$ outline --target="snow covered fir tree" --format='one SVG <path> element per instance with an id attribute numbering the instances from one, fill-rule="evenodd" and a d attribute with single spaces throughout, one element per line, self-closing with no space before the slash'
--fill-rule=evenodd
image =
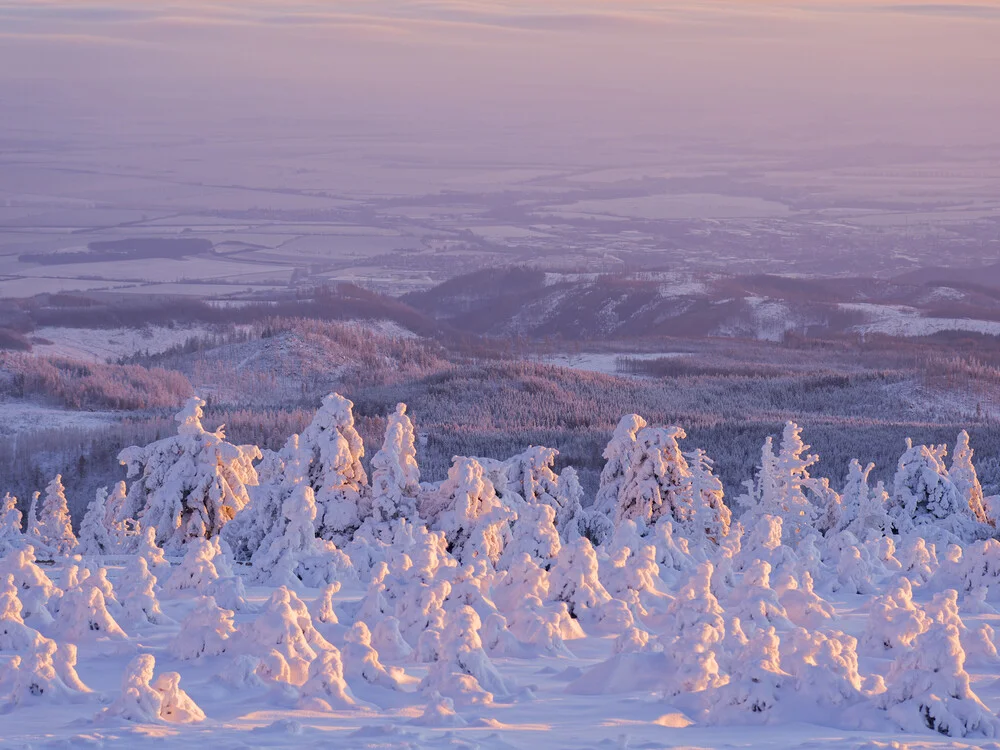
<path id="1" fill-rule="evenodd" d="M 350 399 L 331 393 L 306 428 L 275 452 L 227 442 L 224 428 L 205 429 L 203 400 L 193 397 L 177 416 L 176 434 L 120 452 L 125 481 L 94 495 L 78 528 L 72 527 L 61 477 L 54 477 L 26 509 L 7 495 L 0 515 L 0 727 L 23 723 L 27 737 L 58 710 L 61 742 L 124 744 L 152 734 L 180 747 L 246 733 L 241 743 L 256 746 L 321 743 L 334 728 L 347 747 L 538 747 L 537 727 L 557 727 L 566 746 L 693 746 L 740 742 L 786 746 L 785 725 L 820 727 L 829 747 L 988 747 L 1000 742 L 997 625 L 1000 615 L 1000 543 L 991 509 L 1000 506 L 981 486 L 968 433 L 958 435 L 954 446 L 905 444 L 890 484 L 872 482 L 872 465 L 854 459 L 834 478 L 816 475 L 817 459 L 792 421 L 762 445 L 757 469 L 739 498 L 727 498 L 711 457 L 675 425 L 651 425 L 639 414 L 624 415 L 610 437 L 595 497 L 587 497 L 576 472 L 551 447 L 529 446 L 512 457 L 455 456 L 446 477 L 434 483 L 421 477 L 415 417 L 402 402 L 386 418 L 382 446 L 367 458 Z"/>

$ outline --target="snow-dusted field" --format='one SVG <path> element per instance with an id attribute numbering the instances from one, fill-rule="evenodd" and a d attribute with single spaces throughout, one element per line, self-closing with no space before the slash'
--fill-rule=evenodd
<path id="1" fill-rule="evenodd" d="M 656 686 L 670 684 L 672 675 L 662 671 L 663 656 L 614 655 L 615 637 L 594 635 L 567 643 L 568 655 L 523 657 L 489 656 L 501 677 L 522 692 L 508 700 L 463 707 L 428 718 L 429 697 L 418 685 L 428 673 L 429 665 L 379 654 L 382 665 L 406 673 L 400 690 L 384 690 L 355 675 L 346 679 L 357 703 L 326 708 L 299 706 L 293 685 L 268 683 L 252 686 L 226 684 L 225 675 L 239 658 L 233 653 L 183 660 L 170 652 L 197 600 L 193 592 L 160 597 L 161 610 L 173 622 L 163 625 L 124 625 L 126 639 L 87 634 L 79 642 L 78 677 L 93 691 L 53 705 L 44 701 L 15 707 L 0 717 L 0 747 L 131 747 L 155 741 L 160 748 L 186 748 L 211 744 L 219 747 L 456 748 L 726 748 L 893 749 L 997 747 L 986 739 L 956 740 L 931 733 L 903 733 L 883 718 L 879 727 L 864 731 L 830 728 L 831 723 L 851 723 L 852 707 L 834 707 L 822 712 L 798 702 L 793 688 L 782 698 L 791 705 L 780 720 L 765 722 L 748 712 L 743 724 L 715 726 L 699 721 L 686 696 L 671 697 Z M 191 723 L 132 721 L 101 715 L 120 696 L 122 677 L 129 662 L 140 652 L 154 655 L 157 675 L 173 671 L 181 675 L 180 686 L 207 715 L 203 721 Z M 344 649 L 349 610 L 356 606 L 363 592 L 353 585 L 334 596 L 334 606 L 343 624 L 325 624 L 311 617 L 315 629 L 337 649 Z M 837 626 L 863 637 L 867 597 L 831 597 Z M 969 666 L 974 688 L 991 709 L 1000 708 L 1000 689 L 995 685 L 1000 669 L 997 665 Z M 233 617 L 238 632 L 260 618 L 272 588 L 248 587 L 247 608 Z M 125 566 L 113 559 L 108 566 L 108 578 L 117 590 L 127 574 Z M 610 679 L 647 685 L 642 689 L 605 694 Z M 967 628 L 989 623 L 998 628 L 998 616 L 990 614 L 963 617 Z M 298 593 L 312 613 L 316 613 L 318 590 L 306 588 Z M 867 658 L 861 671 L 889 668 L 888 658 Z M 68 574 L 63 565 L 43 568 L 58 583 Z"/>
<path id="2" fill-rule="evenodd" d="M 72 530 L 60 477 L 23 513 L 10 495 L 0 501 L 0 747 L 158 747 L 519 748 L 911 748 L 1000 748 L 1000 663 L 994 626 L 1000 626 L 1000 542 L 993 539 L 1000 498 L 983 497 L 966 432 L 959 435 L 948 465 L 944 446 L 907 445 L 890 491 L 867 480 L 872 467 L 853 462 L 840 492 L 808 471 L 816 462 L 792 422 L 762 449 L 760 467 L 734 521 L 708 457 L 700 449 L 682 453 L 683 429 L 650 426 L 638 415 L 623 416 L 604 454 L 607 461 L 593 506 L 585 507 L 573 467 L 554 473 L 556 450 L 534 446 L 505 461 L 458 456 L 444 482 L 420 484 L 414 429 L 402 403 L 387 418 L 385 439 L 366 476 L 350 400 L 331 393 L 307 428 L 277 453 L 232 444 L 201 426 L 203 401 L 193 398 L 178 416 L 178 434 L 120 453 L 131 481 L 98 493 L 78 529 Z"/>
<path id="3" fill-rule="evenodd" d="M 995 336 L 1000 335 L 1000 321 L 979 320 L 964 318 L 946 318 L 924 317 L 915 308 L 904 306 L 861 303 L 844 303 L 839 305 L 842 309 L 861 312 L 869 317 L 869 322 L 855 326 L 853 330 L 862 333 L 877 333 L 905 337 L 927 336 L 944 331 L 965 331 Z"/>
<path id="4" fill-rule="evenodd" d="M 37 329 L 32 336 L 47 343 L 33 343 L 32 350 L 37 355 L 62 357 L 86 361 L 102 362 L 111 361 L 140 352 L 160 353 L 194 338 L 210 334 L 213 329 L 207 325 L 194 326 L 148 326 L 140 328 L 94 329 L 83 328 L 45 327 Z"/>

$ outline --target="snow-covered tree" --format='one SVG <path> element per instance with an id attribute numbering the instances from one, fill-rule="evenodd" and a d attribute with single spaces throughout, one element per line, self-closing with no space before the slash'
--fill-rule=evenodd
<path id="1" fill-rule="evenodd" d="M 341 546 L 348 542 L 370 511 L 368 480 L 361 462 L 364 455 L 363 441 L 354 426 L 353 403 L 339 394 L 334 393 L 326 396 L 309 426 L 298 436 L 293 436 L 282 451 L 282 459 L 300 472 L 314 492 L 318 511 L 317 522 L 318 535 Z"/>
<path id="2" fill-rule="evenodd" d="M 122 516 L 128 499 L 127 487 L 125 481 L 119 481 L 114 486 L 104 502 L 105 512 L 104 525 L 114 548 L 120 551 L 131 551 L 136 544 L 141 530 L 136 519 Z"/>
<path id="3" fill-rule="evenodd" d="M 969 509 L 975 519 L 981 523 L 995 525 L 995 519 L 990 520 L 984 501 L 984 494 L 973 461 L 974 452 L 969 443 L 969 434 L 963 429 L 958 435 L 953 453 L 949 474 L 961 497 L 968 502 Z"/>
<path id="4" fill-rule="evenodd" d="M 473 457 L 455 457 L 447 478 L 434 493 L 424 496 L 420 514 L 437 530 L 443 531 L 448 541 L 449 551 L 462 563 L 468 563 L 477 558 L 486 560 L 495 565 L 511 537 L 510 524 L 517 516 L 501 502 L 481 463 Z"/>
<path id="5" fill-rule="evenodd" d="M 323 585 L 347 574 L 351 566 L 349 558 L 334 545 L 315 536 L 315 520 L 317 512 L 313 489 L 304 483 L 299 483 L 284 501 L 282 517 L 276 521 L 251 558 L 254 580 L 258 582 L 297 587 L 304 581 L 306 585 Z"/>
<path id="6" fill-rule="evenodd" d="M 692 506 L 689 518 L 678 519 L 691 538 L 698 539 L 703 535 L 716 544 L 729 534 L 731 523 L 731 510 L 725 505 L 723 485 L 713 472 L 714 462 L 707 455 L 703 449 L 698 448 L 686 455 L 691 475 L 691 494 Z"/>
<path id="7" fill-rule="evenodd" d="M 961 645 L 958 628 L 953 624 L 933 623 L 917 640 L 913 649 L 902 651 L 891 667 L 886 680 L 886 691 L 880 697 L 880 703 L 905 731 L 918 731 L 928 729 L 953 737 L 967 737 L 971 736 L 993 738 L 1000 736 L 1000 721 L 983 703 L 971 687 L 969 675 L 965 669 L 965 653 Z"/>
<path id="8" fill-rule="evenodd" d="M 678 523 L 689 521 L 693 513 L 691 473 L 677 441 L 685 437 L 684 431 L 678 427 L 659 428 L 645 427 L 637 432 L 628 464 L 623 473 L 613 517 L 616 526 L 626 520 L 633 520 L 642 527 L 652 527 L 661 517 Z"/>
<path id="9" fill-rule="evenodd" d="M 540 503 L 555 506 L 558 493 L 559 478 L 552 469 L 558 453 L 556 449 L 532 445 L 526 450 L 508 459 L 504 463 L 508 489 L 518 494 L 526 503 L 533 504 Z"/>
<path id="10" fill-rule="evenodd" d="M 154 682 L 155 658 L 152 654 L 144 653 L 136 656 L 127 666 L 123 676 L 121 694 L 103 711 L 107 715 L 129 721 L 147 723 L 189 723 L 205 720 L 205 714 L 179 686 L 180 676 L 175 672 L 161 674 Z"/>
<path id="11" fill-rule="evenodd" d="M 592 510 L 607 517 L 613 517 L 619 504 L 619 496 L 632 460 L 637 433 L 647 426 L 647 421 L 635 413 L 621 417 L 603 453 L 606 462 L 601 472 L 598 490 Z"/>
<path id="12" fill-rule="evenodd" d="M 570 541 L 584 533 L 586 514 L 582 506 L 584 492 L 577 471 L 572 467 L 565 467 L 558 477 L 557 493 L 555 498 L 556 510 L 556 526 L 563 541 Z"/>
<path id="13" fill-rule="evenodd" d="M 372 517 L 372 521 L 378 526 L 387 524 L 399 518 L 415 521 L 417 515 L 417 500 L 420 490 L 420 474 L 416 459 L 415 434 L 413 425 L 406 413 L 406 404 L 400 402 L 389 417 L 382 447 L 372 458 Z"/>
<path id="14" fill-rule="evenodd" d="M 203 657 L 220 655 L 226 652 L 231 644 L 231 637 L 235 632 L 233 611 L 219 607 L 214 598 L 209 595 L 196 598 L 194 607 L 182 623 L 179 633 L 169 644 L 170 653 L 177 658 L 185 660 L 199 659 Z"/>
<path id="15" fill-rule="evenodd" d="M 21 529 L 22 521 L 22 515 L 17 506 L 17 498 L 7 493 L 0 502 L 0 557 L 6 556 L 10 552 L 24 547 L 28 542 Z"/>
<path id="16" fill-rule="evenodd" d="M 67 555 L 74 551 L 77 545 L 77 540 L 73 531 L 64 487 L 60 475 L 56 475 L 46 488 L 44 501 L 39 515 L 37 530 L 41 544 L 55 554 L 62 555 Z"/>
<path id="17" fill-rule="evenodd" d="M 599 578 L 599 567 L 596 552 L 588 539 L 581 537 L 562 548 L 550 573 L 549 593 L 552 600 L 565 602 L 568 606 L 571 615 L 577 617 L 585 610 L 599 608 L 610 601 L 611 597 Z"/>
<path id="18" fill-rule="evenodd" d="M 501 560 L 501 567 L 506 567 L 526 553 L 543 567 L 548 568 L 561 549 L 560 537 L 555 525 L 556 512 L 552 506 L 546 504 L 526 505 L 521 510 L 512 528 L 511 541 L 505 548 Z"/>
<path id="19" fill-rule="evenodd" d="M 156 595 L 157 577 L 150 571 L 146 558 L 134 556 L 119 587 L 119 598 L 124 616 L 131 624 L 165 624 L 172 621 L 161 611 Z"/>
<path id="20" fill-rule="evenodd" d="M 133 446 L 122 451 L 118 458 L 128 469 L 128 477 L 134 477 L 123 513 L 131 517 L 137 514 L 142 526 L 156 528 L 156 542 L 170 552 L 180 552 L 191 540 L 214 538 L 248 503 L 247 487 L 257 484 L 257 475 L 251 462 L 262 456 L 257 446 L 239 446 L 226 442 L 222 426 L 212 433 L 202 427 L 204 401 L 193 396 L 176 418 L 179 424 L 178 434 L 143 447 Z"/>
<path id="21" fill-rule="evenodd" d="M 801 440 L 801 428 L 793 422 L 786 422 L 779 450 L 775 454 L 772 437 L 768 437 L 762 449 L 761 462 L 754 481 L 747 483 L 748 493 L 738 498 L 738 503 L 746 508 L 741 521 L 746 528 L 751 528 L 759 516 L 768 515 L 781 517 L 785 540 L 793 544 L 816 530 L 817 524 L 822 520 L 826 505 L 833 500 L 828 483 L 810 476 L 809 470 L 819 459 L 818 455 L 807 453 L 810 447 Z"/>
<path id="22" fill-rule="evenodd" d="M 106 501 L 108 497 L 108 492 L 106 488 L 100 488 L 89 505 L 80 527 L 79 542 L 79 553 L 86 555 L 105 555 L 118 551 L 117 545 L 107 525 L 107 512 Z"/>
<path id="23" fill-rule="evenodd" d="M 898 466 L 893 482 L 893 490 L 888 510 L 893 530 L 899 534 L 919 529 L 922 534 L 945 533 L 969 541 L 992 535 L 993 528 L 975 516 L 968 497 L 964 497 L 948 472 L 944 460 L 948 449 L 943 445 L 915 445 L 908 437 L 906 450 L 899 460 Z"/>

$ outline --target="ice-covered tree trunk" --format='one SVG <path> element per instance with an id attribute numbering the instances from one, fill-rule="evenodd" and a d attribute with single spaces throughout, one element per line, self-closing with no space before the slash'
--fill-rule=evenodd
<path id="1" fill-rule="evenodd" d="M 226 442 L 222 426 L 214 432 L 205 431 L 201 422 L 204 401 L 194 396 L 176 418 L 179 424 L 178 434 L 143 447 L 133 446 L 119 453 L 119 459 L 128 469 L 129 476 L 135 478 L 130 487 L 124 513 L 131 516 L 137 513 L 143 526 L 156 528 L 156 542 L 171 552 L 179 552 L 192 540 L 214 538 L 248 503 L 247 487 L 257 484 L 257 474 L 251 462 L 262 455 L 256 446 L 239 446 Z"/>
<path id="2" fill-rule="evenodd" d="M 41 544 L 59 555 L 68 555 L 77 547 L 77 540 L 73 531 L 64 488 L 61 479 L 61 475 L 57 475 L 46 488 L 46 492 L 38 523 L 38 533 Z"/>

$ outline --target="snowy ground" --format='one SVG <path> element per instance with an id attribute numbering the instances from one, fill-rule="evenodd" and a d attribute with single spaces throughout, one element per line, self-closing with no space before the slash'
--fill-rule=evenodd
<path id="1" fill-rule="evenodd" d="M 862 303 L 845 303 L 838 306 L 845 310 L 861 312 L 868 316 L 869 322 L 855 326 L 852 330 L 862 333 L 874 333 L 904 337 L 928 336 L 943 331 L 965 331 L 995 336 L 1000 335 L 1000 321 L 979 320 L 964 318 L 945 318 L 923 317 L 917 309 L 905 306 L 885 305 Z"/>
<path id="2" fill-rule="evenodd" d="M 491 658 L 504 677 L 531 691 L 515 701 L 460 709 L 465 726 L 416 724 L 428 701 L 414 686 L 397 694 L 367 692 L 348 680 L 357 697 L 369 699 L 355 708 L 326 711 L 304 710 L 289 704 L 276 689 L 229 688 L 215 676 L 233 657 L 225 655 L 187 662 L 171 656 L 168 647 L 181 628 L 178 624 L 129 628 L 127 641 L 94 638 L 81 645 L 77 673 L 94 692 L 55 709 L 49 704 L 19 707 L 0 717 L 0 748 L 126 748 L 153 742 L 164 748 L 188 748 L 210 743 L 219 748 L 298 748 L 318 745 L 341 748 L 481 748 L 505 750 L 512 748 L 771 748 L 834 749 L 1000 748 L 998 744 L 978 739 L 962 740 L 893 731 L 843 731 L 808 722 L 768 725 L 706 726 L 696 722 L 684 708 L 654 691 L 580 695 L 570 685 L 589 669 L 612 656 L 614 637 L 593 637 L 569 642 L 573 657 Z M 207 714 L 206 721 L 195 724 L 143 724 L 94 717 L 118 695 L 125 666 L 139 652 L 156 656 L 156 673 L 175 671 L 181 674 L 181 686 Z M 860 636 L 864 628 L 867 597 L 832 598 L 841 628 Z M 993 711 L 1000 707 L 1000 665 L 983 669 L 969 668 L 975 690 Z M 193 607 L 192 595 L 175 595 L 159 599 L 164 613 L 179 623 Z M 343 647 L 344 626 L 313 622 L 332 644 Z M 341 613 L 363 594 L 357 587 L 333 597 Z M 415 678 L 422 678 L 427 667 L 380 657 L 383 664 L 397 664 Z M 1000 614 L 962 616 L 968 627 L 983 621 L 1000 628 Z M 271 593 L 270 588 L 249 588 L 247 601 L 259 608 Z M 109 579 L 117 586 L 124 574 L 122 566 L 109 565 Z M 60 566 L 45 566 L 47 574 L 58 583 L 66 571 Z M 299 594 L 312 610 L 317 590 L 306 590 Z M 863 659 L 862 669 L 887 666 L 879 659 Z M 236 625 L 255 619 L 255 612 L 236 614 Z M 591 677 L 590 689 L 599 693 L 605 686 Z M 10 658 L 0 650 L 0 666 Z"/>
<path id="3" fill-rule="evenodd" d="M 185 343 L 189 339 L 207 335 L 212 332 L 212 327 L 207 325 L 192 326 L 146 326 L 142 328 L 93 329 L 87 328 L 43 327 L 34 332 L 33 337 L 52 343 L 33 343 L 33 352 L 38 355 L 63 357 L 71 359 L 96 362 L 115 361 L 122 357 L 141 352 L 156 354 Z"/>
<path id="4" fill-rule="evenodd" d="M 0 434 L 16 434 L 20 432 L 45 429 L 91 429 L 103 426 L 121 419 L 121 413 L 80 411 L 49 407 L 25 401 L 12 401 L 0 404 Z"/>

